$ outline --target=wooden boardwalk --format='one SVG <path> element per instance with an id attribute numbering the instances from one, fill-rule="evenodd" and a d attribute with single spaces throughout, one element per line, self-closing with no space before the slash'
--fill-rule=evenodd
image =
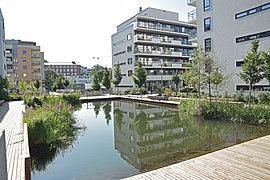
<path id="1" fill-rule="evenodd" d="M 136 175 L 132 177 L 126 178 L 126 180 L 141 180 L 139 179 L 148 180 L 157 180 L 164 179 L 168 180 L 181 179 L 216 179 L 249 179 L 251 180 L 260 179 L 270 180 L 270 135 L 267 136 L 263 137 L 224 149 L 189 160 L 172 165 L 148 172 L 142 174 Z"/>
<path id="2" fill-rule="evenodd" d="M 6 142 L 6 146 L 7 166 L 8 180 L 24 180 L 25 178 L 25 166 L 23 139 L 24 141 L 23 133 L 22 112 L 23 112 L 25 108 L 23 104 L 23 101 L 15 101 L 17 102 L 12 102 L 8 103 L 9 105 L 9 109 L 2 120 L 0 124 L 0 129 L 4 129 L 5 131 Z M 1 166 L 1 161 L 0 164 Z"/>

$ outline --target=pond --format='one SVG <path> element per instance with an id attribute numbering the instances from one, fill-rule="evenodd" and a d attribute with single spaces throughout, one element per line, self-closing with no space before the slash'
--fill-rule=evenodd
<path id="1" fill-rule="evenodd" d="M 209 120 L 204 120 L 181 116 L 175 109 L 124 101 L 103 101 L 103 102 L 82 103 L 82 108 L 74 113 L 80 123 L 86 127 L 85 131 L 77 136 L 72 145 L 63 149 L 58 153 L 50 154 L 48 159 L 42 157 L 42 168 L 37 168 L 33 167 L 32 176 L 33 180 L 86 179 L 120 179 L 185 160 L 239 143 L 265 135 L 270 134 L 270 128 L 256 126 Z M 49 153 L 40 151 L 39 155 L 44 157 L 43 153 Z"/>

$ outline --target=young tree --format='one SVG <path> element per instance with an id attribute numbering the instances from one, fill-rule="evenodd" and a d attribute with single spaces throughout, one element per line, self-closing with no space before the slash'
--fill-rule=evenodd
<path id="1" fill-rule="evenodd" d="M 175 73 L 174 75 L 173 73 L 172 80 L 175 84 L 176 86 L 176 96 L 178 92 L 178 85 L 181 79 L 180 80 L 180 76 L 179 73 Z"/>
<path id="2" fill-rule="evenodd" d="M 74 80 L 71 85 L 71 88 L 75 91 L 73 92 L 77 92 L 78 86 L 75 80 Z"/>
<path id="3" fill-rule="evenodd" d="M 141 61 L 139 61 L 137 62 L 137 66 L 134 70 L 133 76 L 132 77 L 135 84 L 140 88 L 141 88 L 144 83 L 145 83 L 147 74 L 146 70 L 142 67 L 142 65 Z"/>
<path id="4" fill-rule="evenodd" d="M 96 73 L 93 78 L 93 80 L 92 87 L 94 91 L 99 91 L 101 87 L 100 84 L 99 78 L 97 73 Z"/>
<path id="5" fill-rule="evenodd" d="M 198 93 L 199 99 L 201 96 L 201 90 L 205 88 L 206 88 L 206 83 L 205 64 L 205 58 L 207 57 L 207 53 L 202 47 L 198 47 L 194 52 L 192 56 L 193 59 L 189 65 L 190 66 L 189 70 L 188 70 L 183 74 L 183 78 L 185 82 L 186 83 L 193 87 Z"/>
<path id="6" fill-rule="evenodd" d="M 93 78 L 97 73 L 98 79 L 99 77 L 99 82 L 101 82 L 103 78 L 103 73 L 105 68 L 103 66 L 96 64 L 98 65 L 94 65 L 91 69 L 90 74 Z"/>
<path id="7" fill-rule="evenodd" d="M 27 90 L 27 82 L 22 80 L 20 80 L 17 88 L 18 89 L 20 93 L 25 93 Z"/>
<path id="8" fill-rule="evenodd" d="M 118 86 L 120 83 L 122 79 L 122 78 L 121 72 L 120 65 L 118 62 L 115 66 L 114 73 L 114 77 L 113 81 L 112 81 L 115 86 L 117 87 L 117 93 L 118 91 Z"/>
<path id="9" fill-rule="evenodd" d="M 247 54 L 244 58 L 243 56 L 244 62 L 242 66 L 242 70 L 238 75 L 245 83 L 249 85 L 249 98 L 251 98 L 251 92 L 255 84 L 260 82 L 263 78 L 262 71 L 262 64 L 261 53 L 262 52 L 258 51 L 259 44 L 259 40 L 256 39 L 251 42 L 251 51 L 247 53 Z"/>
<path id="10" fill-rule="evenodd" d="M 40 91 L 41 84 L 39 80 L 36 80 L 34 83 L 34 85 L 36 89 L 37 92 Z"/>
<path id="11" fill-rule="evenodd" d="M 66 89 L 69 85 L 70 83 L 66 78 L 63 82 L 63 84 L 65 88 Z"/>
<path id="12" fill-rule="evenodd" d="M 263 76 L 268 82 L 270 86 L 270 47 L 269 50 L 266 52 L 263 51 L 262 53 L 263 69 Z"/>
<path id="13" fill-rule="evenodd" d="M 215 67 L 212 73 L 211 81 L 215 89 L 218 90 L 219 87 L 223 87 L 225 85 L 228 78 L 228 77 L 223 75 L 221 72 L 220 68 L 219 67 Z"/>
<path id="14" fill-rule="evenodd" d="M 104 69 L 102 83 L 105 87 L 108 91 L 109 90 L 111 86 L 110 75 L 108 70 L 106 66 Z"/>
<path id="15" fill-rule="evenodd" d="M 142 67 L 142 65 L 141 61 L 139 61 L 137 62 L 137 66 L 134 70 L 134 72 L 132 78 L 134 82 L 140 89 L 141 98 L 142 98 L 142 94 L 141 89 L 142 85 L 145 83 L 147 75 L 147 71 Z"/>

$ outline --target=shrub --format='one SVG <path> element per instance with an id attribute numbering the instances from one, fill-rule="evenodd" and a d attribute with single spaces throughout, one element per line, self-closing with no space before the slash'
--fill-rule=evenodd
<path id="1" fill-rule="evenodd" d="M 257 99 L 258 97 L 258 102 L 261 104 L 270 104 L 270 93 L 262 93 L 258 94 Z"/>
<path id="2" fill-rule="evenodd" d="M 147 92 L 145 88 L 134 88 L 130 90 L 129 94 L 136 95 L 140 95 L 142 93 L 143 94 L 147 94 Z"/>
<path id="3" fill-rule="evenodd" d="M 171 95 L 172 97 L 174 93 L 172 89 L 170 88 L 165 88 L 164 93 L 166 95 L 171 97 Z"/>
<path id="4" fill-rule="evenodd" d="M 23 97 L 20 95 L 14 92 L 10 93 L 9 92 L 8 97 L 9 101 L 19 101 L 23 100 Z"/>
<path id="5" fill-rule="evenodd" d="M 236 93 L 233 94 L 234 101 L 239 102 L 246 102 L 243 92 L 242 88 L 241 90 L 236 92 Z"/>
<path id="6" fill-rule="evenodd" d="M 70 94 L 62 95 L 63 100 L 64 100 L 68 103 L 72 105 L 75 105 L 80 103 L 80 94 L 76 93 L 72 93 L 74 94 Z"/>

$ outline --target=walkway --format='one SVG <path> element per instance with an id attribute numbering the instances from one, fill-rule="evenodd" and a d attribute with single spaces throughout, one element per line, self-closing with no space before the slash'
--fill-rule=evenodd
<path id="1" fill-rule="evenodd" d="M 270 135 L 263 137 L 240 144 L 192 159 L 172 165 L 162 168 L 128 178 L 125 180 L 138 180 L 142 179 L 145 180 L 149 179 L 154 180 L 167 179 L 165 180 L 184 179 L 193 179 L 191 180 L 200 179 L 253 179 L 270 179 Z"/>
<path id="2" fill-rule="evenodd" d="M 7 167 L 8 176 L 8 180 L 24 180 L 25 178 L 25 167 L 23 153 L 24 152 L 23 145 L 23 129 L 22 116 L 23 116 L 22 112 L 23 112 L 25 108 L 23 104 L 23 101 L 18 101 L 14 102 L 10 102 L 9 105 L 9 109 L 2 120 L 0 124 L 0 129 L 5 129 L 6 145 Z M 0 162 L 0 166 L 2 162 Z"/>

